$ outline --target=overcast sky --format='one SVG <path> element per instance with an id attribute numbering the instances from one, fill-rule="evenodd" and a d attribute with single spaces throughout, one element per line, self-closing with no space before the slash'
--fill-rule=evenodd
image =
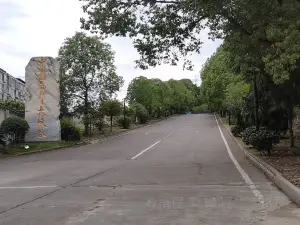
<path id="1" fill-rule="evenodd" d="M 26 65 L 32 56 L 49 56 L 56 57 L 59 48 L 66 37 L 73 36 L 76 31 L 80 31 L 80 25 L 79 20 L 82 15 L 81 4 L 78 0 L 0 0 L 0 67 L 12 75 L 24 79 Z M 116 54 L 115 62 L 117 67 L 118 74 L 124 77 L 125 83 L 119 96 L 120 99 L 125 95 L 128 84 L 133 78 L 142 75 L 151 78 L 159 78 L 163 80 L 167 80 L 171 78 L 175 79 L 188 78 L 194 81 L 196 75 L 199 83 L 199 72 L 203 64 L 210 55 L 215 52 L 216 48 L 220 45 L 220 41 L 214 42 L 208 40 L 206 32 L 202 32 L 201 37 L 204 43 L 200 55 L 196 55 L 192 57 L 193 62 L 195 66 L 193 71 L 183 71 L 182 65 L 176 66 L 163 65 L 155 68 L 144 71 L 135 69 L 135 65 L 134 60 L 139 57 L 130 39 L 120 38 L 113 38 L 108 40 Z"/>

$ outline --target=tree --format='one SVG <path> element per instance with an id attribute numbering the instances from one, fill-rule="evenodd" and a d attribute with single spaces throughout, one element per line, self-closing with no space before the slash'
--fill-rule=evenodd
<path id="1" fill-rule="evenodd" d="M 250 85 L 241 79 L 241 80 L 231 83 L 228 84 L 225 91 L 225 98 L 224 103 L 226 107 L 229 111 L 229 124 L 231 123 L 230 118 L 231 120 L 231 113 L 233 113 L 236 117 L 238 121 L 237 122 L 240 126 L 241 122 L 241 109 L 243 108 L 245 97 L 249 94 L 250 90 Z"/>
<path id="2" fill-rule="evenodd" d="M 171 107 L 173 99 L 172 98 L 172 90 L 168 84 L 168 82 L 164 82 L 161 80 L 157 78 L 155 79 L 151 79 L 154 85 L 153 92 L 154 96 L 155 94 L 155 99 L 153 107 L 155 110 L 156 114 L 158 118 L 163 114 L 166 115 L 167 111 L 169 111 Z"/>
<path id="3" fill-rule="evenodd" d="M 182 81 L 179 81 L 171 79 L 168 82 L 169 87 L 170 85 L 172 96 L 172 103 L 171 107 L 173 111 L 174 109 L 176 113 L 183 113 L 187 110 L 189 110 L 193 107 L 195 102 L 195 98 L 193 94 L 185 85 Z"/>
<path id="4" fill-rule="evenodd" d="M 0 106 L 2 106 L 8 109 L 9 110 L 16 112 L 17 111 L 25 111 L 25 106 L 24 102 L 16 100 L 0 100 Z"/>
<path id="5" fill-rule="evenodd" d="M 156 94 L 154 91 L 155 88 L 154 83 L 152 80 L 145 78 L 147 77 L 139 76 L 141 77 L 134 78 L 130 83 L 127 90 L 127 97 L 126 97 L 129 101 L 130 104 L 134 102 L 140 103 L 141 104 L 146 108 L 150 115 L 152 114 L 153 106 L 153 105 L 157 104 L 154 102 L 157 101 L 157 96 L 154 95 Z"/>
<path id="6" fill-rule="evenodd" d="M 201 86 L 202 97 L 203 97 L 211 110 L 216 111 L 222 111 L 225 107 L 224 103 L 226 93 L 226 89 L 228 84 L 235 79 L 235 75 L 229 66 L 228 67 L 229 61 L 229 56 L 228 52 L 223 49 L 223 47 L 219 47 L 213 56 L 208 59 L 203 68 L 201 72 L 201 77 L 202 81 Z"/>
<path id="7" fill-rule="evenodd" d="M 109 116 L 110 117 L 111 127 L 111 133 L 112 131 L 113 121 L 113 117 L 116 116 L 117 116 L 121 113 L 122 109 L 122 104 L 117 100 L 106 100 L 102 105 L 102 107 L 104 111 L 105 115 Z"/>
<path id="8" fill-rule="evenodd" d="M 72 103 L 72 93 L 67 89 L 68 87 L 68 82 L 67 84 L 68 78 L 67 80 L 68 76 L 64 74 L 64 72 L 62 69 L 62 67 L 60 67 L 60 87 L 59 85 L 60 93 L 60 109 L 61 117 L 69 114 Z"/>
<path id="9" fill-rule="evenodd" d="M 147 123 L 148 119 L 149 119 L 147 110 L 146 109 L 142 104 L 135 102 L 133 102 L 130 106 L 129 110 L 131 115 L 133 116 L 133 121 L 136 121 L 138 118 L 138 121 L 142 124 L 143 124 Z"/>
<path id="10" fill-rule="evenodd" d="M 231 36 L 233 32 L 238 32 L 242 36 L 246 37 L 253 43 L 261 43 L 267 46 L 270 46 L 275 43 L 267 34 L 268 28 L 276 26 L 277 24 L 286 25 L 280 21 L 288 21 L 299 18 L 300 3 L 296 0 L 287 1 L 271 0 L 262 0 L 258 1 L 246 0 L 211 0 L 207 1 L 181 0 L 144 0 L 126 1 L 104 0 L 80 0 L 87 3 L 83 6 L 83 11 L 87 14 L 87 18 L 81 18 L 82 28 L 93 32 L 97 32 L 104 36 L 112 34 L 118 36 L 129 36 L 134 39 L 134 44 L 141 56 L 138 64 L 141 68 L 145 68 L 163 63 L 168 63 L 175 64 L 179 60 L 180 56 L 186 56 L 190 52 L 199 52 L 202 43 L 198 35 L 205 27 L 209 27 L 211 38 L 226 38 Z"/>
<path id="11" fill-rule="evenodd" d="M 115 92 L 119 91 L 120 87 L 123 83 L 123 79 L 116 74 L 114 63 L 114 54 L 109 44 L 101 42 L 99 38 L 95 36 L 88 36 L 82 32 L 77 32 L 74 36 L 65 40 L 59 51 L 58 59 L 61 66 L 62 86 L 64 89 L 64 96 L 71 99 L 63 101 L 70 101 L 74 107 L 82 106 L 84 118 L 85 129 L 84 134 L 88 135 L 89 120 L 88 116 L 89 112 L 89 108 L 96 105 L 96 103 L 112 96 Z"/>

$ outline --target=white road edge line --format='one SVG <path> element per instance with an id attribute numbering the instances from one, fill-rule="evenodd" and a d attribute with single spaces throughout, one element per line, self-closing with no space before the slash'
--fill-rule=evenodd
<path id="1" fill-rule="evenodd" d="M 256 187 L 254 183 L 250 178 L 249 176 L 243 169 L 233 155 L 231 150 L 226 139 L 225 138 L 223 133 L 221 129 L 217 118 L 216 115 L 214 115 L 222 138 L 226 147 L 228 153 L 230 157 L 237 169 L 240 173 L 243 178 L 253 193 L 256 198 L 258 199 L 261 204 L 264 204 L 264 197 L 261 193 Z"/>
<path id="2" fill-rule="evenodd" d="M 158 141 L 152 145 L 142 151 L 135 156 L 130 159 L 133 160 L 140 156 L 144 153 L 152 148 L 156 145 L 162 141 L 160 140 Z"/>
<path id="3" fill-rule="evenodd" d="M 56 188 L 59 186 L 21 186 L 17 187 L 18 186 L 14 187 L 0 187 L 1 191 L 3 189 L 29 189 L 44 188 Z"/>

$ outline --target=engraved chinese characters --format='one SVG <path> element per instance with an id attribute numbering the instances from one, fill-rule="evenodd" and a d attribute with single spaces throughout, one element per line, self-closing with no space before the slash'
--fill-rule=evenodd
<path id="1" fill-rule="evenodd" d="M 25 117 L 30 126 L 30 129 L 26 136 L 26 142 L 45 141 L 56 141 L 60 140 L 60 124 L 59 117 L 60 111 L 59 100 L 60 96 L 59 89 L 59 66 L 56 59 L 49 57 L 35 57 L 31 59 L 26 68 L 26 74 L 25 78 L 26 84 L 26 110 Z"/>

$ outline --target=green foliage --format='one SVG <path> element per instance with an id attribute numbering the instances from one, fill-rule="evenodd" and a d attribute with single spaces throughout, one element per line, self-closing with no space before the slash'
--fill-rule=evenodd
<path id="1" fill-rule="evenodd" d="M 81 129 L 75 125 L 72 121 L 65 119 L 64 119 L 60 121 L 61 125 L 61 139 L 67 141 L 79 141 L 81 139 L 82 133 Z"/>
<path id="2" fill-rule="evenodd" d="M 191 90 L 188 89 L 185 82 L 181 80 L 174 80 L 172 79 L 168 81 L 168 85 L 170 86 L 172 94 L 172 102 L 171 109 L 178 113 L 178 114 L 183 113 L 187 110 L 189 110 L 194 106 L 196 99 L 196 93 Z"/>
<path id="3" fill-rule="evenodd" d="M 127 92 L 127 99 L 128 99 L 130 103 L 135 102 L 142 104 L 148 111 L 151 114 L 154 107 L 155 107 L 159 104 L 158 102 L 158 98 L 156 90 L 154 84 L 151 79 L 147 79 L 146 77 L 141 76 L 132 80 L 128 87 Z"/>
<path id="4" fill-rule="evenodd" d="M 169 110 L 166 110 L 165 113 L 166 114 L 163 116 L 168 117 L 171 115 Z"/>
<path id="5" fill-rule="evenodd" d="M 104 127 L 105 123 L 103 119 L 98 119 L 96 123 L 95 121 L 95 125 L 99 131 L 102 131 Z"/>
<path id="6" fill-rule="evenodd" d="M 113 122 L 113 118 L 114 116 L 118 116 L 121 113 L 122 109 L 122 104 L 117 100 L 106 100 L 102 105 L 103 110 L 105 114 L 106 115 L 110 117 L 111 125 L 111 132 L 112 130 Z"/>
<path id="7" fill-rule="evenodd" d="M 165 63 L 175 65 L 183 57 L 185 61 L 184 65 L 187 69 L 192 69 L 191 63 L 187 57 L 193 52 L 199 53 L 202 42 L 199 38 L 199 34 L 203 29 L 209 28 L 209 38 L 225 40 L 223 45 L 206 63 L 201 72 L 202 82 L 200 92 L 200 99 L 192 99 L 179 84 L 168 82 L 172 95 L 169 110 L 179 113 L 198 105 L 206 103 L 211 111 L 230 111 L 237 119 L 245 124 L 270 125 L 269 115 L 272 108 L 285 111 L 290 122 L 290 128 L 291 146 L 293 146 L 292 113 L 294 107 L 300 105 L 300 83 L 299 79 L 300 65 L 300 49 L 299 45 L 300 33 L 300 2 L 296 0 L 283 1 L 279 0 L 262 0 L 258 1 L 246 0 L 225 1 L 221 0 L 199 1 L 184 0 L 176 1 L 160 0 L 162 1 L 150 0 L 120 1 L 110 0 L 81 0 L 85 2 L 83 10 L 86 15 L 81 20 L 82 28 L 97 33 L 104 38 L 108 35 L 127 36 L 133 38 L 134 45 L 141 57 L 137 62 L 138 66 L 143 69 Z M 149 104 L 145 105 L 150 114 L 162 106 L 160 101 L 154 101 L 158 97 L 151 98 Z M 190 92 L 193 88 L 186 81 L 185 86 Z M 283 124 L 286 119 L 282 117 Z"/>
<path id="8" fill-rule="evenodd" d="M 15 143 L 19 143 L 25 136 L 25 135 L 29 130 L 29 126 L 26 120 L 23 119 L 19 117 L 7 117 L 1 124 L 1 131 L 6 135 L 8 135 L 12 136 L 12 142 Z"/>
<path id="9" fill-rule="evenodd" d="M 195 85 L 188 79 L 176 80 L 171 80 L 164 82 L 159 79 L 148 79 L 145 77 L 141 76 L 132 80 L 128 88 L 127 94 L 127 98 L 131 104 L 132 103 L 137 102 L 144 106 L 147 110 L 150 116 L 156 115 L 158 118 L 162 115 L 165 115 L 165 111 L 169 110 L 173 110 L 177 113 L 182 113 L 187 110 L 194 106 L 199 93 L 199 88 Z"/>
<path id="10" fill-rule="evenodd" d="M 4 149 L 5 144 L 6 146 L 6 137 L 5 133 L 0 125 L 0 154 Z"/>
<path id="11" fill-rule="evenodd" d="M 84 114 L 85 133 L 87 136 L 89 123 L 91 118 L 88 114 L 90 109 L 97 106 L 98 102 L 109 98 L 118 91 L 123 84 L 123 78 L 116 75 L 116 69 L 114 65 L 114 53 L 112 50 L 110 45 L 101 41 L 98 36 L 89 36 L 82 32 L 77 32 L 73 37 L 67 38 L 59 50 L 58 59 L 61 69 L 61 91 L 62 89 L 61 103 L 66 104 L 62 107 L 71 106 L 67 104 L 73 104 L 75 108 L 82 108 L 82 114 Z"/>
<path id="12" fill-rule="evenodd" d="M 102 105 L 103 110 L 105 114 L 106 115 L 110 117 L 116 116 L 120 114 L 122 109 L 122 104 L 117 100 L 109 100 L 105 101 Z"/>
<path id="13" fill-rule="evenodd" d="M 201 113 L 209 113 L 210 111 L 207 104 L 201 104 L 203 105 L 193 107 L 192 109 L 192 113 L 196 114 Z"/>
<path id="14" fill-rule="evenodd" d="M 244 131 L 243 127 L 242 127 L 238 125 L 235 125 L 231 127 L 231 132 L 233 135 L 233 136 L 237 137 L 241 136 L 242 132 Z"/>
<path id="15" fill-rule="evenodd" d="M 255 129 L 255 127 L 248 127 L 243 133 L 243 140 L 247 145 L 251 145 L 259 151 L 267 151 L 270 156 L 271 152 L 272 146 L 278 144 L 280 140 L 280 136 L 279 132 L 269 130 L 265 127 L 262 127 L 258 130 Z"/>
<path id="16" fill-rule="evenodd" d="M 203 68 L 201 72 L 201 80 L 202 78 L 201 89 L 202 97 L 208 105 L 209 109 L 216 111 L 226 107 L 225 96 L 226 98 L 227 86 L 231 83 L 236 81 L 237 79 L 233 73 L 231 68 L 229 66 L 229 53 L 227 52 L 221 47 L 217 51 L 212 57 L 208 59 Z"/>
<path id="17" fill-rule="evenodd" d="M 9 110 L 16 111 L 20 111 L 25 110 L 25 106 L 24 102 L 16 100 L 0 100 L 0 106 L 2 106 L 8 109 Z"/>
<path id="18" fill-rule="evenodd" d="M 134 119 L 137 118 L 139 122 L 139 123 L 144 124 L 148 122 L 149 118 L 148 113 L 146 109 L 142 104 L 138 103 L 133 103 L 130 105 L 130 109 L 133 115 L 134 115 Z"/>
<path id="19" fill-rule="evenodd" d="M 118 122 L 119 126 L 123 128 L 124 129 L 129 129 L 130 127 L 131 122 L 131 118 L 126 116 L 125 119 L 122 115 L 120 118 L 119 116 Z"/>
<path id="20" fill-rule="evenodd" d="M 225 98 L 224 103 L 227 107 L 229 110 L 234 111 L 241 108 L 244 102 L 245 97 L 249 94 L 250 90 L 250 85 L 245 82 L 246 81 L 240 80 L 242 81 L 239 81 L 231 83 L 228 84 L 225 91 Z"/>
<path id="21" fill-rule="evenodd" d="M 255 132 L 256 134 L 256 128 L 253 126 L 246 128 L 242 133 L 242 138 L 243 142 L 247 145 L 250 145 L 251 141 L 251 137 Z"/>

